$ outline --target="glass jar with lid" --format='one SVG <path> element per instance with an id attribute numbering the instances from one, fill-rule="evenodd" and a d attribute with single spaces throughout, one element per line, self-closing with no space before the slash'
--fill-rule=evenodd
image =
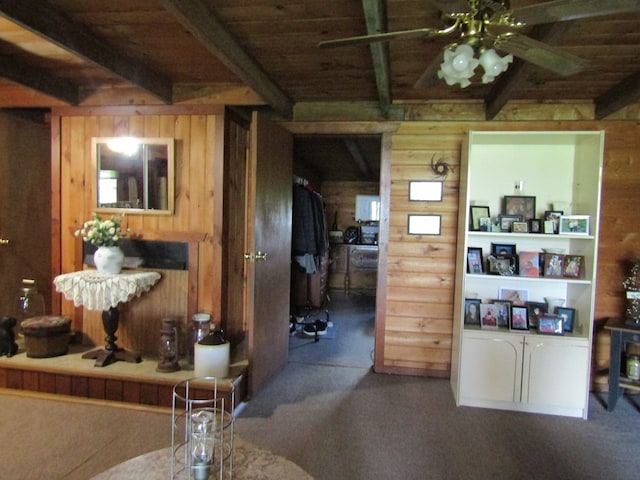
<path id="1" fill-rule="evenodd" d="M 46 312 L 44 298 L 42 294 L 38 292 L 36 282 L 32 279 L 23 279 L 21 288 L 18 295 L 16 309 L 16 325 L 15 329 L 16 335 L 16 341 L 19 351 L 24 351 L 25 345 L 24 336 L 22 330 L 22 324 L 24 320 L 31 318 L 45 315 Z"/>
<path id="2" fill-rule="evenodd" d="M 192 318 L 191 330 L 187 336 L 187 361 L 190 366 L 194 366 L 194 345 L 197 343 L 209 334 L 211 326 L 211 316 L 206 313 L 195 313 Z"/>

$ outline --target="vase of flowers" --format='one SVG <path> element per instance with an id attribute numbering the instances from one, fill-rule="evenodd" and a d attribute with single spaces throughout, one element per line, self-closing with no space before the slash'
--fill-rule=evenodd
<path id="1" fill-rule="evenodd" d="M 626 305 L 625 312 L 626 324 L 636 327 L 640 327 L 640 260 L 634 262 L 629 276 L 623 281 L 623 285 L 626 295 Z"/>
<path id="2" fill-rule="evenodd" d="M 121 226 L 123 217 L 122 215 L 111 216 L 113 217 L 103 220 L 98 214 L 94 214 L 94 218 L 83 223 L 83 227 L 75 232 L 75 236 L 81 236 L 83 240 L 98 247 L 94 254 L 94 260 L 96 268 L 99 273 L 112 274 L 117 274 L 121 271 L 124 260 L 124 254 L 118 245 L 120 238 L 125 238 L 128 234 L 128 230 L 123 230 Z"/>

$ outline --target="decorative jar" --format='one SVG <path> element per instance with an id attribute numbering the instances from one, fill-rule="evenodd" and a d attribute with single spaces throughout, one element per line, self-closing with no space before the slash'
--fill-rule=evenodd
<path id="1" fill-rule="evenodd" d="M 121 272 L 124 261 L 124 252 L 117 246 L 99 246 L 94 254 L 94 261 L 96 268 L 99 273 L 110 274 L 118 274 Z"/>

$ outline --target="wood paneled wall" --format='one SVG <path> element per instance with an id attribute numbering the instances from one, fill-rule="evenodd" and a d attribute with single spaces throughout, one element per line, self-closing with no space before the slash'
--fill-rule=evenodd
<path id="1" fill-rule="evenodd" d="M 124 224 L 136 236 L 158 240 L 174 240 L 181 237 L 195 236 L 202 238 L 197 247 L 197 278 L 191 283 L 181 273 L 165 273 L 159 284 L 131 305 L 124 308 L 118 337 L 134 340 L 135 347 L 155 353 L 155 339 L 159 338 L 160 309 L 153 305 L 171 306 L 181 313 L 181 320 L 186 323 L 191 312 L 186 311 L 185 295 L 193 297 L 198 310 L 210 313 L 214 321 L 220 322 L 221 299 L 222 178 L 223 167 L 224 115 L 220 106 L 199 107 L 72 108 L 54 110 L 52 119 L 53 199 L 58 188 L 60 193 L 60 205 L 53 204 L 54 245 L 59 240 L 61 247 L 59 260 L 54 254 L 53 265 L 54 274 L 78 270 L 79 248 L 73 233 L 83 222 L 91 217 L 95 202 L 95 182 L 92 176 L 91 138 L 115 136 L 168 137 L 175 139 L 175 214 L 161 216 L 126 213 Z M 61 312 L 73 318 L 76 326 L 87 325 L 82 332 L 101 345 L 102 332 L 96 331 L 95 313 L 87 314 L 85 323 L 69 301 L 62 300 Z M 136 318 L 127 324 L 127 315 L 133 311 Z"/>
<path id="2" fill-rule="evenodd" d="M 342 182 L 334 181 L 324 181 L 321 185 L 321 192 L 326 208 L 328 228 L 331 229 L 337 212 L 337 219 L 338 229 L 344 232 L 349 226 L 356 225 L 355 218 L 355 199 L 356 195 L 379 195 L 379 182 L 364 182 L 346 181 Z"/>

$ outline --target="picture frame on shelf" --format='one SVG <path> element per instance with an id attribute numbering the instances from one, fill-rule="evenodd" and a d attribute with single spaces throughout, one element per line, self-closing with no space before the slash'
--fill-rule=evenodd
<path id="1" fill-rule="evenodd" d="M 566 278 L 581 279 L 584 275 L 584 256 L 580 255 L 565 254 L 563 261 L 563 276 Z"/>
<path id="2" fill-rule="evenodd" d="M 501 243 L 491 242 L 491 254 L 497 256 L 511 256 L 516 255 L 516 243 Z"/>
<path id="3" fill-rule="evenodd" d="M 538 333 L 542 334 L 557 335 L 564 335 L 563 317 L 558 315 L 549 313 L 545 313 L 540 316 L 538 320 Z"/>
<path id="4" fill-rule="evenodd" d="M 532 219 L 528 220 L 528 227 L 529 233 L 533 233 L 537 234 L 542 233 L 542 229 L 541 220 L 539 219 Z"/>
<path id="5" fill-rule="evenodd" d="M 537 328 L 539 321 L 539 317 L 547 312 L 547 307 L 546 303 L 533 301 L 529 301 L 525 304 L 528 310 L 528 321 L 531 328 Z"/>
<path id="6" fill-rule="evenodd" d="M 564 215 L 564 212 L 559 210 L 547 210 L 544 215 L 545 229 L 544 234 L 549 233 L 558 234 L 559 230 L 560 217 Z M 547 231 L 547 226 L 546 222 L 551 222 L 552 231 Z"/>
<path id="7" fill-rule="evenodd" d="M 528 313 L 528 309 L 524 306 L 517 306 L 513 305 L 511 311 L 511 318 L 509 328 L 511 330 L 529 330 Z"/>
<path id="8" fill-rule="evenodd" d="M 481 316 L 480 311 L 481 300 L 474 298 L 465 298 L 465 310 L 464 325 L 480 325 L 480 320 Z"/>
<path id="9" fill-rule="evenodd" d="M 551 253 L 545 252 L 543 255 L 543 277 L 548 278 L 563 278 L 564 254 L 555 253 Z"/>
<path id="10" fill-rule="evenodd" d="M 492 231 L 492 225 L 491 218 L 489 217 L 480 217 L 479 220 L 480 231 L 484 231 L 488 232 Z"/>
<path id="11" fill-rule="evenodd" d="M 525 306 L 527 301 L 529 297 L 529 290 L 525 289 L 516 289 L 510 288 L 500 287 L 498 297 L 500 301 L 509 301 L 512 305 L 517 306 Z"/>
<path id="12" fill-rule="evenodd" d="M 500 256 L 488 255 L 488 273 L 492 275 L 512 276 L 517 274 L 517 255 Z"/>
<path id="13" fill-rule="evenodd" d="M 497 218 L 499 218 L 500 230 L 502 232 L 512 232 L 512 222 L 521 222 L 525 219 L 520 215 L 514 215 L 502 214 Z"/>
<path id="14" fill-rule="evenodd" d="M 505 215 L 518 215 L 522 217 L 524 221 L 535 218 L 536 216 L 536 196 L 524 196 L 518 195 L 516 196 L 504 196 L 504 207 L 503 211 Z"/>
<path id="15" fill-rule="evenodd" d="M 573 332 L 576 313 L 576 309 L 567 307 L 556 307 L 554 313 L 559 316 L 563 318 L 563 326 L 564 332 Z"/>
<path id="16" fill-rule="evenodd" d="M 468 247 L 467 256 L 467 273 L 474 274 L 480 274 L 484 273 L 483 262 L 483 255 L 482 248 L 472 247 Z"/>
<path id="17" fill-rule="evenodd" d="M 471 205 L 470 208 L 470 217 L 469 231 L 481 231 L 480 224 L 480 218 L 490 218 L 490 210 L 489 206 Z"/>
<path id="18" fill-rule="evenodd" d="M 525 277 L 540 277 L 540 252 L 520 252 L 518 255 L 519 275 Z"/>
<path id="19" fill-rule="evenodd" d="M 496 305 L 489 303 L 480 303 L 480 324 L 482 329 L 487 329 L 494 330 L 498 329 L 498 319 L 496 313 Z"/>
<path id="20" fill-rule="evenodd" d="M 559 219 L 559 229 L 558 233 L 562 235 L 579 235 L 588 236 L 589 234 L 590 215 L 562 215 Z"/>
<path id="21" fill-rule="evenodd" d="M 527 233 L 529 232 L 528 227 L 528 223 L 525 221 L 521 222 L 517 222 L 516 221 L 512 222 L 512 233 Z"/>
<path id="22" fill-rule="evenodd" d="M 494 312 L 497 319 L 498 327 L 503 327 L 508 328 L 511 320 L 511 312 L 512 302 L 507 300 L 495 299 L 492 302 L 495 308 Z"/>

